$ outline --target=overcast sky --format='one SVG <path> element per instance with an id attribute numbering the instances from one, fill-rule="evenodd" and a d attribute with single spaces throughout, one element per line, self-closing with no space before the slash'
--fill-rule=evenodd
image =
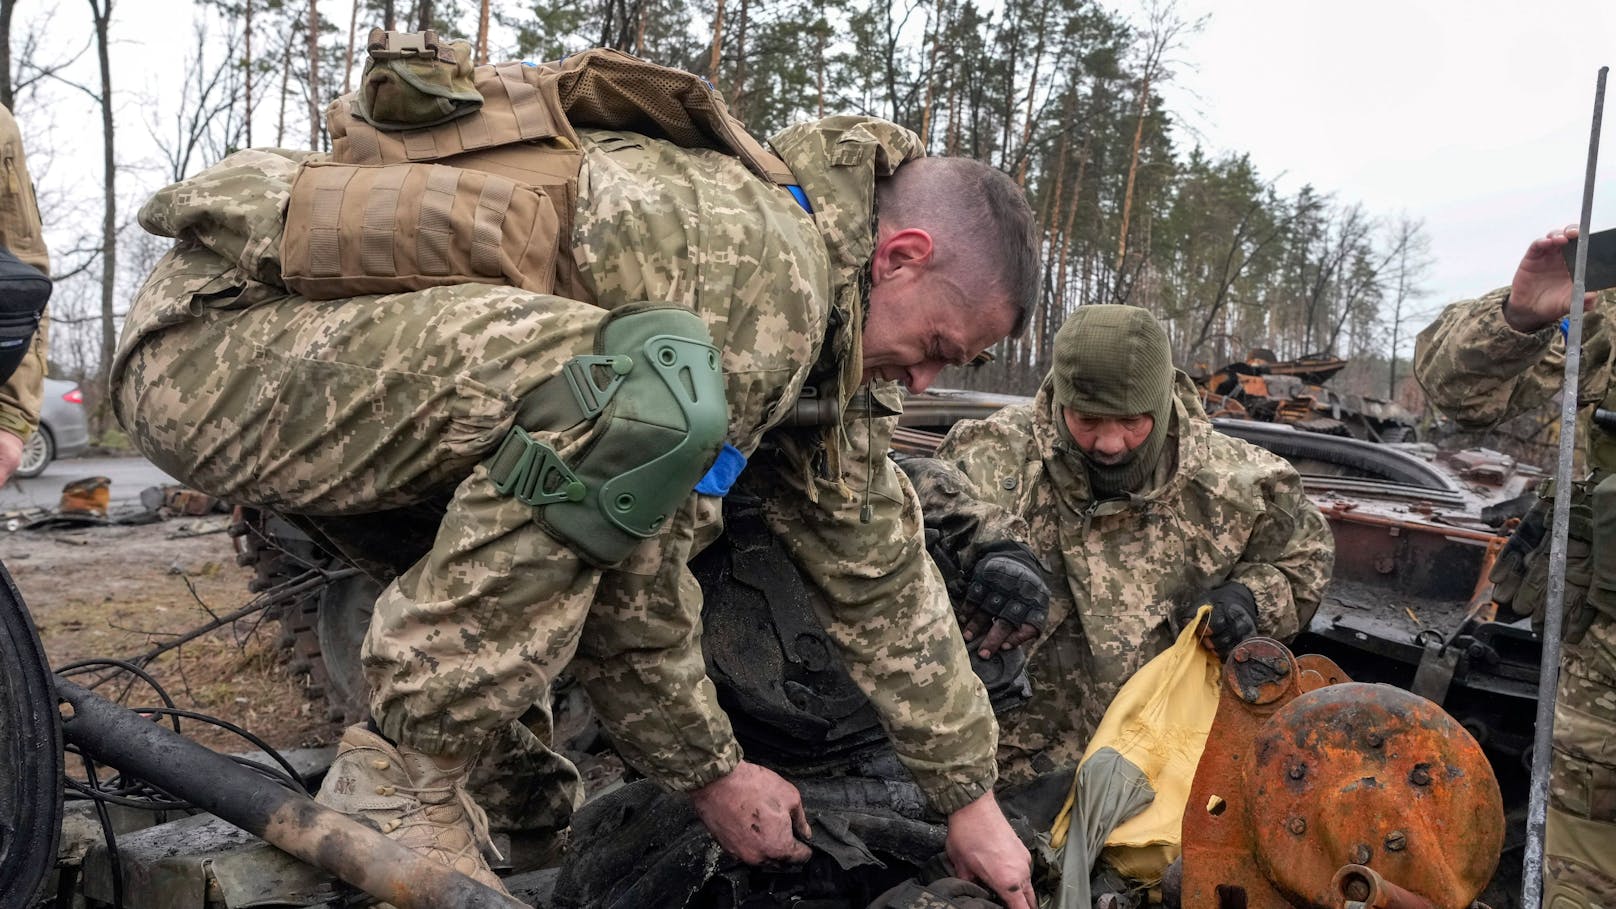
<path id="1" fill-rule="evenodd" d="M 1204 30 L 1185 39 L 1175 82 L 1163 88 L 1170 109 L 1213 150 L 1249 151 L 1260 171 L 1290 193 L 1306 182 L 1386 218 L 1405 214 L 1425 221 L 1433 258 L 1425 309 L 1506 284 L 1532 235 L 1578 220 L 1598 67 L 1616 62 L 1616 1 L 1572 0 L 1531 4 L 1493 0 L 1361 0 L 1349 3 L 1302 0 L 1180 0 L 1186 18 L 1209 15 Z M 1593 228 L 1616 227 L 1616 129 L 1606 127 L 1603 167 L 1596 185 Z M 1616 120 L 1616 102 L 1607 102 L 1607 114 Z"/>
<path id="2" fill-rule="evenodd" d="M 1178 0 L 1185 19 L 1208 16 L 1203 30 L 1185 38 L 1164 95 L 1181 128 L 1215 151 L 1249 151 L 1259 171 L 1291 194 L 1305 182 L 1387 219 L 1405 214 L 1425 221 L 1433 259 L 1425 309 L 1506 283 L 1528 239 L 1540 231 L 1577 220 L 1597 67 L 1616 61 L 1616 3 L 1611 0 L 1548 0 L 1532 5 L 1502 0 L 1360 0 L 1350 3 L 1298 0 Z M 184 0 L 121 0 L 117 5 L 120 143 L 130 159 L 151 154 L 143 118 L 178 95 L 194 5 Z M 99 180 L 98 125 L 82 99 L 63 98 L 53 139 L 58 152 L 82 163 L 53 167 L 46 180 L 63 183 Z M 84 4 L 22 0 L 17 17 L 24 22 L 54 8 L 53 35 L 83 41 L 90 32 Z M 1616 147 L 1607 147 L 1594 213 L 1594 227 L 1616 227 Z M 326 15 L 346 24 L 348 3 L 324 0 Z M 79 79 L 94 80 L 93 53 L 83 59 Z M 1112 7 L 1132 14 L 1137 4 L 1106 0 Z M 143 185 L 156 180 L 149 174 L 125 181 Z"/>

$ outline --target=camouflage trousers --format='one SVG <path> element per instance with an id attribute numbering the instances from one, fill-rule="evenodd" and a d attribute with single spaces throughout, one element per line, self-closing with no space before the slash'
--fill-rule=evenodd
<path id="1" fill-rule="evenodd" d="M 557 810 L 576 797 L 577 772 L 549 750 L 548 685 L 582 647 L 596 690 L 616 673 L 639 671 L 632 653 L 665 648 L 697 634 L 700 594 L 682 567 L 696 538 L 716 533 L 719 499 L 692 495 L 663 534 L 646 542 L 612 572 L 592 567 L 535 523 L 529 506 L 497 494 L 482 463 L 508 432 L 522 397 L 559 372 L 566 359 L 589 350 L 606 311 L 580 302 L 493 286 L 459 285 L 396 295 L 313 304 L 296 296 L 240 309 L 204 308 L 197 319 L 153 333 L 132 352 L 120 380 L 118 408 L 138 447 L 165 471 L 200 489 L 238 502 L 316 516 L 364 513 L 397 507 L 454 489 L 431 552 L 388 586 L 377 602 L 363 653 L 374 719 L 390 739 L 433 754 L 478 753 L 498 734 L 511 761 L 484 775 L 505 801 L 550 801 Z M 588 424 L 561 432 L 524 427 L 565 457 L 578 448 Z M 727 726 L 712 736 L 729 741 Z"/>
<path id="2" fill-rule="evenodd" d="M 1554 738 L 1545 849 L 1544 909 L 1616 909 L 1616 618 L 1600 613 L 1580 643 L 1567 646 L 1562 661 L 1555 710 Z"/>

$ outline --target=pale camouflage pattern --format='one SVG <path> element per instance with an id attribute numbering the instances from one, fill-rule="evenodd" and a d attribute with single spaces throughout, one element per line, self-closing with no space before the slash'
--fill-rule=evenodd
<path id="1" fill-rule="evenodd" d="M 1486 430 L 1505 420 L 1529 413 L 1556 413 L 1564 375 L 1564 339 L 1557 327 L 1551 325 L 1531 334 L 1518 333 L 1503 320 L 1502 307 L 1510 290 L 1504 287 L 1477 299 L 1451 304 L 1417 337 L 1413 371 L 1431 404 L 1467 430 Z M 1605 433 L 1589 433 L 1586 415 L 1610 393 L 1613 363 L 1612 318 L 1616 318 L 1616 289 L 1597 295 L 1597 307 L 1585 316 L 1578 395 L 1583 418 L 1578 420 L 1578 433 L 1586 442 L 1587 464 L 1616 471 L 1616 439 Z"/>
<path id="2" fill-rule="evenodd" d="M 22 139 L 17 123 L 7 109 L 0 107 L 0 155 L 3 159 L 4 173 L 0 175 L 0 244 L 25 263 L 49 276 L 50 268 L 32 181 L 27 167 Z M 26 439 L 38 425 L 46 366 L 48 310 L 34 334 L 29 350 L 13 374 L 0 387 L 0 429 Z"/>
<path id="3" fill-rule="evenodd" d="M 765 518 L 814 592 L 810 599 L 822 626 L 839 645 L 848 673 L 871 700 L 899 755 L 937 810 L 948 814 L 983 795 L 994 784 L 995 723 L 983 686 L 971 670 L 967 652 L 955 626 L 946 589 L 925 548 L 920 504 L 910 483 L 886 455 L 898 417 L 873 414 L 902 412 L 902 389 L 893 382 L 872 386 L 873 405 L 866 414 L 857 405 L 847 413 L 843 479 L 813 476 L 814 493 L 799 489 L 805 475 L 801 462 L 818 446 L 816 433 L 778 430 L 749 470 L 758 472 L 748 479 L 783 492 L 765 500 Z"/>
<path id="4" fill-rule="evenodd" d="M 1616 619 L 1597 610 L 1581 642 L 1565 646 L 1557 695 L 1545 863 L 1545 907 L 1616 907 Z M 1454 303 L 1417 337 L 1414 372 L 1432 404 L 1467 429 L 1483 429 L 1528 412 L 1556 411 L 1564 377 L 1565 340 L 1554 325 L 1530 334 L 1518 333 L 1504 321 L 1502 307 L 1510 291 L 1505 287 L 1476 299 Z M 1578 395 L 1582 416 L 1579 427 L 1587 440 L 1587 463 L 1599 475 L 1616 469 L 1616 437 L 1589 427 L 1586 418 L 1595 405 L 1612 406 L 1616 358 L 1611 325 L 1616 316 L 1616 289 L 1599 293 L 1596 309 L 1585 316 Z M 1616 554 L 1594 553 L 1594 558 L 1610 558 Z"/>
<path id="5" fill-rule="evenodd" d="M 588 132 L 572 246 L 584 279 L 602 308 L 506 287 L 466 285 L 313 304 L 248 276 L 268 277 L 254 237 L 265 236 L 263 210 L 282 204 L 290 173 L 266 158 L 245 165 L 236 159 L 170 192 L 172 211 L 148 213 L 152 224 L 207 223 L 202 236 L 189 230 L 143 289 L 132 308 L 113 383 L 119 414 L 139 447 L 164 469 L 201 489 L 239 501 L 312 514 L 342 514 L 392 507 L 453 487 L 454 494 L 431 553 L 388 587 L 377 604 L 365 651 L 376 719 L 388 736 L 430 753 L 463 753 L 480 749 L 493 733 L 547 698 L 548 681 L 576 656 L 575 670 L 625 758 L 671 788 L 694 789 L 731 770 L 740 754 L 704 671 L 699 648 L 700 592 L 684 562 L 719 531 L 719 499 L 693 494 L 663 532 L 610 571 L 595 570 L 536 525 L 527 506 L 496 494 L 481 461 L 505 435 L 520 399 L 589 347 L 608 308 L 649 299 L 687 305 L 703 316 L 722 354 L 731 411 L 728 441 L 747 453 L 789 411 L 820 350 L 833 301 L 858 305 L 842 322 L 856 325 L 863 306 L 832 279 L 825 239 L 787 193 L 754 178 L 734 159 L 623 133 Z M 914 725 L 992 726 L 976 677 L 945 659 L 924 679 L 904 678 L 938 709 L 886 717 L 914 746 L 915 766 L 938 769 L 921 783 L 947 804 L 965 776 L 979 792 L 992 783 L 992 742 L 926 738 Z M 867 613 L 869 598 L 853 595 L 844 638 L 865 649 L 849 660 L 882 658 L 891 623 Z M 566 457 L 579 447 L 588 425 L 560 433 L 527 427 Z M 852 589 L 881 579 L 840 564 Z M 187 214 L 187 206 L 223 210 L 206 221 Z M 854 669 L 864 679 L 890 679 L 894 673 Z M 871 555 L 864 542 L 837 551 Z M 857 522 L 832 512 L 824 524 Z M 805 153 L 792 166 L 815 166 Z"/>
<path id="6" fill-rule="evenodd" d="M 1616 677 L 1609 674 L 1616 648 L 1616 623 L 1601 615 L 1581 643 L 1565 647 L 1555 707 L 1554 748 L 1550 780 L 1550 800 L 1546 834 L 1545 867 L 1549 879 L 1544 900 L 1545 907 L 1555 906 L 1558 894 L 1576 899 L 1575 905 L 1616 909 L 1616 734 Z"/>
<path id="7" fill-rule="evenodd" d="M 1227 580 L 1249 586 L 1257 602 L 1260 633 L 1286 639 L 1298 631 L 1299 618 L 1314 612 L 1333 565 L 1333 537 L 1322 515 L 1304 494 L 1299 475 L 1286 461 L 1260 448 L 1215 432 L 1195 403 L 1189 380 L 1179 373 L 1167 451 L 1148 491 L 1131 503 L 1096 504 L 1089 496 L 1085 471 L 1057 433 L 1051 387 L 1047 380 L 1032 403 L 1006 408 L 986 420 L 956 423 L 921 486 L 929 520 L 953 507 L 974 511 L 965 521 L 983 544 L 999 533 L 1026 543 L 1055 575 L 1047 628 L 1029 648 L 1033 701 L 1002 720 L 1000 760 L 1002 777 L 1015 782 L 1076 761 L 1111 700 L 1128 677 L 1175 640 L 1169 617 L 1174 607 Z"/>

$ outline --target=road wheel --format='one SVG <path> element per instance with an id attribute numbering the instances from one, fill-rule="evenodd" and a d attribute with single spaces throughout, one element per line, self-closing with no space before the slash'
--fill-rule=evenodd
<path id="1" fill-rule="evenodd" d="M 42 425 L 24 443 L 20 464 L 14 475 L 21 478 L 33 478 L 43 473 L 55 457 L 55 446 L 54 441 L 48 429 Z"/>
<path id="2" fill-rule="evenodd" d="M 62 817 L 63 754 L 54 687 L 43 650 L 28 612 L 4 567 L 0 564 L 0 906 L 31 906 L 43 880 L 55 869 L 58 834 Z"/>

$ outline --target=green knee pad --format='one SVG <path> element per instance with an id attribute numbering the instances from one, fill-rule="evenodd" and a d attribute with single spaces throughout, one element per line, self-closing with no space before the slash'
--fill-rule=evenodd
<path id="1" fill-rule="evenodd" d="M 518 422 L 551 428 L 594 418 L 595 424 L 581 451 L 567 464 L 549 447 L 514 427 L 488 465 L 497 491 L 533 505 L 538 523 L 593 563 L 610 566 L 623 560 L 640 542 L 657 534 L 713 462 L 727 431 L 728 414 L 718 353 L 700 316 L 672 305 L 642 305 L 615 310 L 597 332 L 595 354 L 576 357 L 525 401 Z"/>

